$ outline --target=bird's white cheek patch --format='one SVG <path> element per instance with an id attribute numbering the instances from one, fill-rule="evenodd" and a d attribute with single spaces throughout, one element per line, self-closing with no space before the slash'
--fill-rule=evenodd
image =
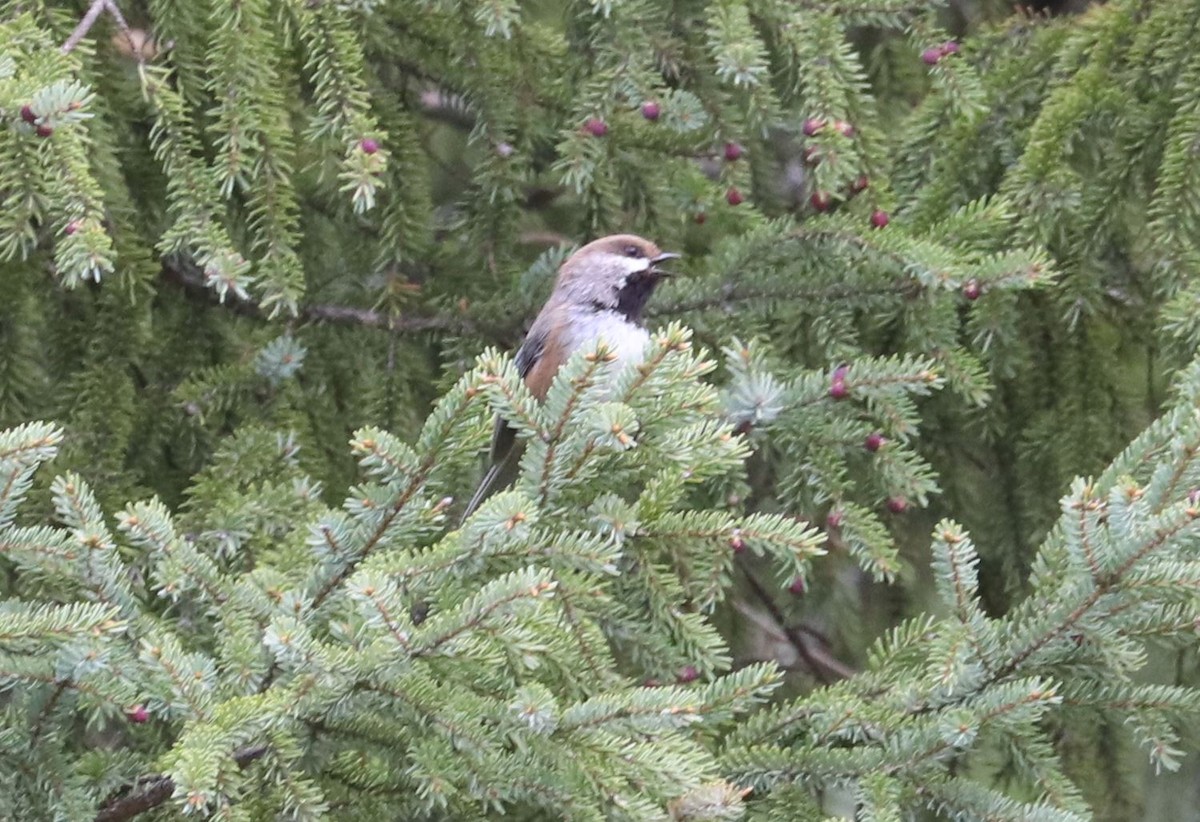
<path id="1" fill-rule="evenodd" d="M 629 277 L 646 271 L 653 265 L 649 259 L 642 257 L 630 257 L 615 255 L 608 255 L 611 261 L 610 265 L 614 269 L 625 272 L 621 282 L 622 287 L 628 281 Z"/>

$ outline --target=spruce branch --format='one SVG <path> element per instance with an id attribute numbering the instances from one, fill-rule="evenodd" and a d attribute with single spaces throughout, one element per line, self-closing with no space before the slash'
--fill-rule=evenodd
<path id="1" fill-rule="evenodd" d="M 31 473 L 50 448 L 31 431 L 0 442 L 0 551 L 9 601 L 0 611 L 9 777 L 0 798 L 2 818 L 130 818 L 143 811 L 298 817 L 525 817 L 736 818 L 743 797 L 729 776 L 745 773 L 753 819 L 820 818 L 825 789 L 843 790 L 860 818 L 1076 819 L 1107 813 L 1046 717 L 1123 723 L 1159 766 L 1177 760 L 1178 726 L 1200 711 L 1190 670 L 1169 687 L 1141 683 L 1151 642 L 1195 646 L 1200 538 L 1198 438 L 1178 414 L 1112 464 L 1035 552 L 1068 477 L 1098 471 L 1134 426 L 1160 414 L 1166 373 L 1194 354 L 1197 253 L 1197 0 L 1117 0 L 1067 27 L 1030 21 L 949 40 L 935 1 L 593 2 L 593 13 L 545 20 L 510 0 L 475 5 L 307 0 L 213 3 L 149 0 L 139 14 L 169 49 L 141 54 L 115 0 L 78 0 L 67 16 L 35 4 L 0 25 L 0 280 L 0 412 L 57 408 L 71 437 L 49 507 Z M 709 379 L 703 354 L 664 350 L 621 374 L 573 372 L 545 404 L 525 395 L 510 363 L 491 386 L 472 372 L 417 435 L 431 398 L 487 343 L 511 348 L 566 254 L 548 251 L 518 279 L 512 264 L 531 250 L 629 228 L 688 255 L 692 276 L 669 280 L 648 304 L 652 326 L 690 314 L 705 341 L 772 336 L 770 357 L 734 341 L 728 378 Z M 740 609 L 817 688 L 765 706 L 764 664 L 719 675 L 738 654 L 709 617 L 737 581 Z M 520 479 L 456 528 L 449 511 L 475 469 L 490 414 L 518 428 L 527 452 Z M 923 611 L 935 592 L 946 606 L 889 630 L 860 672 L 849 669 L 864 627 L 900 616 L 857 589 L 857 566 Z M 929 590 L 908 538 L 936 493 L 969 528 L 937 527 Z M 827 534 L 837 548 L 822 579 L 844 581 L 792 610 L 784 588 L 803 581 Z M 125 627 L 119 637 L 78 612 L 28 612 L 85 600 Z M 352 426 L 363 480 L 332 508 L 351 471 L 337 446 Z M 139 724 L 90 749 L 74 728 L 121 720 Z M 1127 403 L 1131 358 L 1146 353 L 1151 380 Z M 47 266 L 66 287 L 113 271 L 103 288 L 44 289 Z M 820 531 L 784 513 L 734 514 L 749 500 L 751 510 L 828 516 Z M 111 64 L 96 24 L 136 66 Z M 416 303 L 399 273 L 429 272 Z M 130 301 L 152 277 L 166 303 Z M 796 185 L 811 186 L 815 214 L 799 213 Z M 994 753 L 1006 754 L 1011 784 L 990 773 Z M 181 502 L 177 513 L 137 505 L 148 497 Z M 1171 335 L 1181 360 L 1145 339 Z M 836 643 L 802 620 L 838 628 Z M 108 519 L 131 499 L 120 531 Z"/>
<path id="2" fill-rule="evenodd" d="M 448 439 L 443 436 L 434 441 L 408 476 L 406 482 L 395 490 L 395 495 L 389 500 L 382 514 L 361 543 L 344 563 L 317 587 L 312 596 L 310 607 L 315 611 L 379 545 L 388 533 L 390 527 L 402 514 L 410 503 L 424 488 L 426 483 L 451 445 Z M 436 421 L 441 424 L 435 430 L 433 417 L 423 433 L 427 435 L 432 431 L 450 429 L 453 422 L 462 418 L 473 403 L 476 391 L 463 390 L 455 397 L 456 401 L 443 407 L 444 418 Z M 368 434 L 364 439 L 355 440 L 360 453 L 370 454 L 374 446 Z M 459 384 L 471 379 L 471 375 L 467 375 Z"/>
<path id="3" fill-rule="evenodd" d="M 1068 614 L 1048 630 L 1017 651 L 997 670 L 995 679 L 1001 679 L 1020 671 L 1023 663 L 1055 640 L 1062 637 L 1098 606 L 1107 594 L 1125 584 L 1126 578 L 1144 558 L 1175 538 L 1194 523 L 1194 517 L 1189 515 L 1186 519 L 1181 519 L 1171 526 L 1158 530 L 1127 557 L 1121 565 L 1095 581 L 1095 588 L 1082 598 Z"/>
<path id="4" fill-rule="evenodd" d="M 175 784 L 171 777 L 164 774 L 155 774 L 139 778 L 127 793 L 116 796 L 107 801 L 93 819 L 93 822 L 123 822 L 161 805 L 171 797 L 175 790 Z M 269 746 L 260 744 L 241 747 L 233 753 L 233 759 L 241 769 L 267 754 Z"/>
<path id="5" fill-rule="evenodd" d="M 573 418 L 573 412 L 587 391 L 593 386 L 597 373 L 605 363 L 615 359 L 615 355 L 602 344 L 595 352 L 586 356 L 586 366 L 574 369 L 570 383 L 570 388 L 561 401 L 561 414 L 544 437 L 545 449 L 537 484 L 538 502 L 545 505 L 550 494 L 557 450 L 562 443 L 564 431 L 568 422 Z M 547 399 L 552 400 L 556 391 L 561 391 L 567 381 L 557 376 Z"/>

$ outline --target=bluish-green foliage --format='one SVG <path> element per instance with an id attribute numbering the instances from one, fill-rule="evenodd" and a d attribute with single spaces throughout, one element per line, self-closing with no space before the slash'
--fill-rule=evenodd
<path id="1" fill-rule="evenodd" d="M 776 0 L 552 2 L 218 0 L 72 3 L 0 1 L 0 428 L 0 817 L 126 819 L 150 805 L 231 819 L 324 818 L 817 819 L 855 809 L 862 819 L 900 819 L 921 809 L 956 819 L 1137 817 L 1138 796 L 1119 778 L 1132 760 L 1177 767 L 1195 714 L 1196 524 L 1200 238 L 1200 0 L 1111 0 L 1075 17 L 1008 16 L 1007 4 Z M 650 302 L 655 344 L 645 364 L 615 374 L 602 347 L 574 358 L 543 403 L 525 391 L 508 356 L 572 246 L 614 230 L 633 230 L 685 255 L 684 271 Z M 495 412 L 527 440 L 519 480 L 460 524 Z"/>

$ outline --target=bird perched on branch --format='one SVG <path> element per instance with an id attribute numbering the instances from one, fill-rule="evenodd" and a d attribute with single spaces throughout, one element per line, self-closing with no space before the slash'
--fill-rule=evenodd
<path id="1" fill-rule="evenodd" d="M 619 365 L 640 359 L 650 339 L 642 323 L 642 311 L 658 283 L 669 274 L 660 265 L 681 255 L 661 251 L 654 243 L 634 235 L 613 235 L 593 241 L 570 256 L 560 268 L 552 293 L 533 323 L 516 355 L 516 368 L 535 397 L 543 400 L 558 369 L 576 349 L 603 339 L 615 354 Z M 516 432 L 497 416 L 490 454 L 490 466 L 462 517 L 469 517 L 489 494 L 514 480 L 522 450 L 516 440 Z"/>

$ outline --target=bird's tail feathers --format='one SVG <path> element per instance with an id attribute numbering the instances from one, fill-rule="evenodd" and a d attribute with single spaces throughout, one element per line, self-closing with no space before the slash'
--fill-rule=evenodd
<path id="1" fill-rule="evenodd" d="M 480 483 L 462 515 L 462 522 L 469 518 L 488 496 L 493 491 L 504 465 L 503 461 L 498 461 L 490 466 Z"/>

